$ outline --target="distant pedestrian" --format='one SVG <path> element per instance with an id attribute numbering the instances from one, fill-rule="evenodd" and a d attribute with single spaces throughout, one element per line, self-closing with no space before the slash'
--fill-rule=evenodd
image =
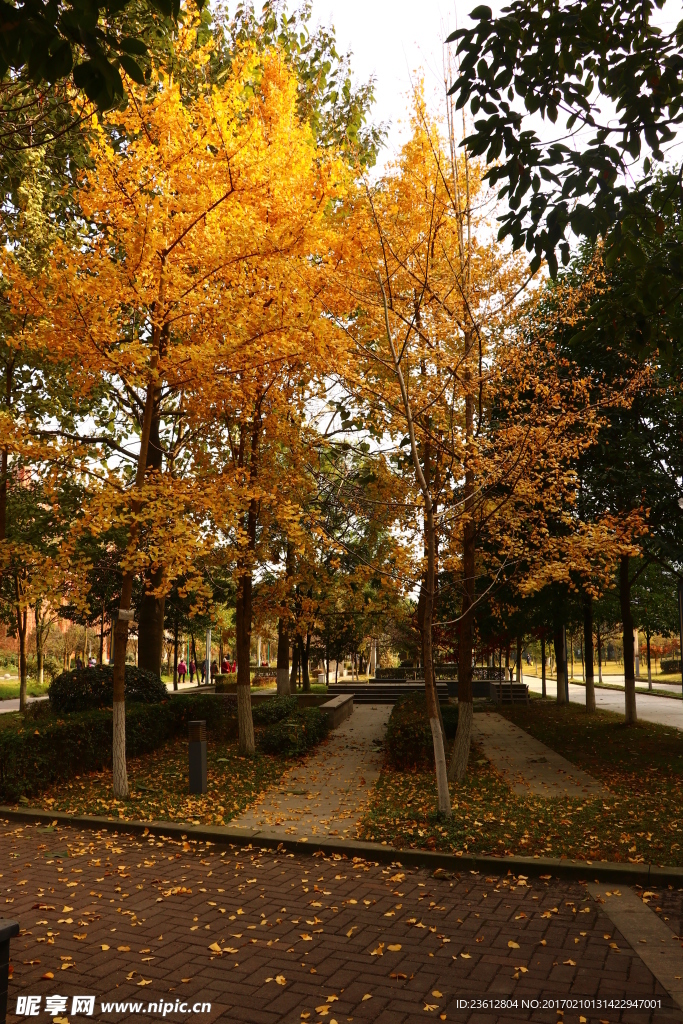
<path id="1" fill-rule="evenodd" d="M 187 666 L 183 657 L 178 666 L 178 676 L 179 682 L 184 683 L 187 670 Z"/>
<path id="2" fill-rule="evenodd" d="M 231 672 L 236 673 L 237 671 L 237 664 L 236 660 L 233 660 L 231 667 Z"/>
<path id="3" fill-rule="evenodd" d="M 194 680 L 194 676 L 196 671 L 196 665 L 194 659 L 191 659 L 190 664 L 190 683 L 192 684 Z"/>
<path id="4" fill-rule="evenodd" d="M 206 663 L 205 661 L 201 663 L 201 682 L 203 685 L 205 681 L 206 669 Z"/>
<path id="5" fill-rule="evenodd" d="M 230 673 L 231 669 L 227 656 L 224 656 L 221 667 L 221 671 L 224 675 Z"/>

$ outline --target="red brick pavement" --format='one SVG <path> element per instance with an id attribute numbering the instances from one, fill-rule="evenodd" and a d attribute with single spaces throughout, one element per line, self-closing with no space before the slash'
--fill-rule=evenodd
<path id="1" fill-rule="evenodd" d="M 0 845 L 6 916 L 20 920 L 22 935 L 13 942 L 9 1009 L 14 1013 L 18 996 L 41 995 L 37 1024 L 50 1021 L 45 996 L 69 996 L 67 1010 L 54 1016 L 86 1024 L 87 1016 L 70 1016 L 72 995 L 96 995 L 94 1019 L 101 1021 L 162 1020 L 165 1012 L 149 1008 L 150 1003 L 167 1003 L 166 1020 L 207 1024 L 217 1020 L 255 1024 L 346 1024 L 351 1021 L 396 1024 L 428 1019 L 477 1022 L 516 1021 L 683 1022 L 682 1014 L 580 883 L 467 873 L 451 877 L 339 858 L 294 855 L 272 849 L 241 849 L 118 834 L 0 823 Z M 581 998 L 656 999 L 656 1009 L 583 1008 L 561 1003 L 538 1009 L 523 1006 L 523 1000 L 576 1000 Z M 475 1010 L 457 1005 L 465 997 L 507 1001 L 509 1005 Z M 138 1011 L 103 1012 L 102 1002 L 141 1003 Z M 211 1003 L 211 1012 L 181 1013 L 182 1004 Z M 683 893 L 666 890 L 667 905 L 680 912 Z"/>

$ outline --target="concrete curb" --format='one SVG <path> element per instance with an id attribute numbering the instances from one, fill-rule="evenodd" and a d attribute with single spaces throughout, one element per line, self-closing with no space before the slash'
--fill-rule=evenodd
<path id="1" fill-rule="evenodd" d="M 162 821 L 120 821 L 99 816 L 77 815 L 29 808 L 21 809 L 0 806 L 0 819 L 23 822 L 56 823 L 82 829 L 100 830 L 137 835 L 148 833 L 179 840 L 191 840 L 223 845 L 280 847 L 292 852 L 312 854 L 319 852 L 329 855 L 337 854 L 349 858 L 357 857 L 369 861 L 424 868 L 454 873 L 469 871 L 499 875 L 511 872 L 531 877 L 547 875 L 567 880 L 620 882 L 630 885 L 676 885 L 683 889 L 683 868 L 662 866 L 646 863 L 637 864 L 603 861 L 591 862 L 561 858 L 539 858 L 519 856 L 499 857 L 480 855 L 457 855 L 436 851 L 398 848 L 373 842 L 312 837 L 298 838 L 276 829 L 240 829 L 227 826 L 198 826 Z"/>

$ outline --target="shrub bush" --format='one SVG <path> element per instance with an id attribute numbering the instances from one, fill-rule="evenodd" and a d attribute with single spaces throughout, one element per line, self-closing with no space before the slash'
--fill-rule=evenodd
<path id="1" fill-rule="evenodd" d="M 255 726 L 268 725 L 276 723 L 288 717 L 296 716 L 298 709 L 298 702 L 295 695 L 274 696 L 266 700 L 254 702 L 252 706 L 252 718 Z"/>
<path id="2" fill-rule="evenodd" d="M 661 671 L 666 674 L 681 672 L 681 663 L 680 659 L 674 659 L 661 659 Z M 646 666 L 646 659 L 645 664 Z"/>
<path id="3" fill-rule="evenodd" d="M 112 733 L 112 714 L 110 709 L 91 709 L 62 717 L 50 711 L 48 702 L 31 704 L 30 711 L 16 729 L 13 725 L 0 730 L 0 799 L 12 801 L 37 794 L 53 783 L 111 765 Z M 152 752 L 176 734 L 187 737 L 188 721 L 198 719 L 206 720 L 209 741 L 232 739 L 237 735 L 236 701 L 227 697 L 220 700 L 209 694 L 197 695 L 181 695 L 157 704 L 139 702 L 128 705 L 126 711 L 126 748 L 128 757 Z"/>
<path id="4" fill-rule="evenodd" d="M 299 755 L 314 746 L 327 736 L 329 729 L 328 716 L 318 708 L 311 708 L 297 708 L 296 713 L 266 726 L 261 735 L 259 742 L 265 752 L 274 754 L 278 753 L 293 756 Z"/>
<path id="5" fill-rule="evenodd" d="M 408 767 L 426 767 L 434 764 L 433 741 L 429 720 L 427 716 L 426 698 L 423 691 L 416 691 L 403 698 L 394 705 L 388 724 L 385 745 L 387 756 L 393 766 L 400 769 Z M 457 705 L 448 704 L 441 707 L 447 739 L 454 738 L 457 727 L 458 710 Z"/>
<path id="6" fill-rule="evenodd" d="M 113 666 L 99 666 L 63 672 L 50 683 L 48 694 L 53 711 L 59 713 L 77 712 L 95 708 L 111 707 L 113 700 Z M 166 687 L 156 675 L 131 665 L 125 665 L 125 693 L 127 701 L 154 704 L 165 700 L 168 696 Z"/>

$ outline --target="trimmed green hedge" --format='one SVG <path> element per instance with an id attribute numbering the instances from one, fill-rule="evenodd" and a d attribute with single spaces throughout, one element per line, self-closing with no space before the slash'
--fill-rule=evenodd
<path id="1" fill-rule="evenodd" d="M 661 671 L 666 674 L 673 673 L 681 671 L 681 659 L 661 659 Z M 645 657 L 644 662 L 646 666 L 647 663 Z"/>
<path id="2" fill-rule="evenodd" d="M 111 763 L 112 735 L 112 712 L 108 709 L 94 709 L 62 717 L 43 714 L 35 719 L 27 718 L 18 729 L 8 728 L 0 730 L 0 799 L 15 801 L 20 798 L 36 795 L 52 783 L 103 768 Z M 157 704 L 133 703 L 126 708 L 126 747 L 129 757 L 152 752 L 174 735 L 187 734 L 188 721 L 198 719 L 206 719 L 209 739 L 233 739 L 237 734 L 236 702 L 207 695 L 181 695 Z"/>
<path id="3" fill-rule="evenodd" d="M 59 714 L 84 711 L 89 709 L 111 707 L 113 700 L 113 666 L 106 665 L 63 672 L 50 683 L 48 694 L 53 710 Z M 157 676 L 150 672 L 131 665 L 125 665 L 125 693 L 127 702 L 137 702 L 157 704 L 167 699 L 168 693 L 165 686 Z"/>
<path id="4" fill-rule="evenodd" d="M 272 724 L 267 725 L 260 737 L 260 745 L 265 752 L 274 754 L 278 753 L 294 756 L 302 754 L 325 738 L 329 730 L 328 716 L 317 707 L 297 708 L 295 712 Z"/>
<path id="5" fill-rule="evenodd" d="M 252 704 L 252 718 L 255 726 L 274 724 L 288 717 L 296 716 L 298 709 L 298 702 L 296 696 L 290 695 L 272 697 Z"/>
<path id="6" fill-rule="evenodd" d="M 385 747 L 388 759 L 396 768 L 433 766 L 434 762 L 432 732 L 427 714 L 426 699 L 424 691 L 416 691 L 403 698 L 394 705 L 387 728 Z M 453 739 L 457 728 L 458 705 L 444 704 L 441 709 L 447 739 Z"/>

